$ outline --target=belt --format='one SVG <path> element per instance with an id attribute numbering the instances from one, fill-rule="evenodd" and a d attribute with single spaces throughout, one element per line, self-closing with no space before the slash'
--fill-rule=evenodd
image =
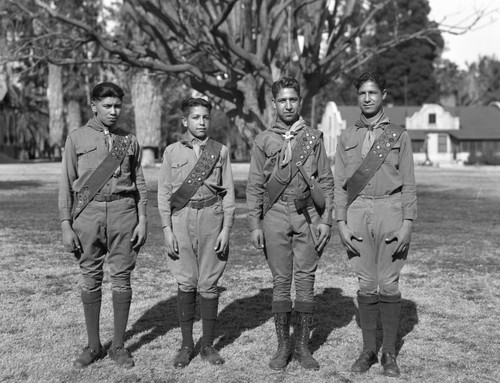
<path id="1" fill-rule="evenodd" d="M 358 198 L 371 199 L 373 200 L 378 199 L 385 199 L 397 196 L 401 194 L 400 192 L 396 192 L 392 194 L 391 194 L 375 196 L 362 194 L 358 195 Z"/>
<path id="2" fill-rule="evenodd" d="M 96 194 L 93 200 L 97 202 L 109 202 L 118 200 L 126 198 L 133 198 L 135 194 L 131 193 L 123 193 L 121 194 L 111 194 L 107 195 L 103 194 Z"/>
<path id="3" fill-rule="evenodd" d="M 196 201 L 191 201 L 186 205 L 194 209 L 201 209 L 205 207 L 208 207 L 212 205 L 221 200 L 221 197 L 219 195 L 215 195 L 207 199 Z"/>
<path id="4" fill-rule="evenodd" d="M 286 202 L 292 202 L 298 199 L 300 200 L 304 200 L 310 197 L 310 192 L 306 192 L 306 193 L 300 195 L 290 194 L 282 194 L 279 198 L 281 201 Z"/>

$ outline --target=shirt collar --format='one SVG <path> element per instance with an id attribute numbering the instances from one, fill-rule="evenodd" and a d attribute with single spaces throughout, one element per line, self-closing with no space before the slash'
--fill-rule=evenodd
<path id="1" fill-rule="evenodd" d="M 205 145 L 207 145 L 206 144 L 208 140 L 208 135 L 204 140 L 200 140 L 192 135 L 189 131 L 187 131 L 182 135 L 181 139 L 181 143 L 182 143 L 186 145 L 187 143 L 191 148 L 194 143 L 198 142 L 200 146 Z"/>

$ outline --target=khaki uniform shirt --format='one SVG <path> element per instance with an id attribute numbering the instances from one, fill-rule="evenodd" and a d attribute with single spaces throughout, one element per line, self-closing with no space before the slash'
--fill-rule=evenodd
<path id="1" fill-rule="evenodd" d="M 71 132 L 66 140 L 62 164 L 62 171 L 59 195 L 59 211 L 61 220 L 71 220 L 71 214 L 74 196 L 74 192 L 79 192 L 82 187 L 90 176 L 108 154 L 103 128 L 86 125 Z M 103 194 L 136 193 L 137 206 L 139 215 L 146 215 L 147 199 L 147 189 L 141 165 L 142 151 L 135 136 L 118 128 L 109 131 L 113 139 L 117 133 L 121 135 L 129 134 L 131 141 L 127 154 L 114 174 L 103 187 L 99 193 Z"/>
<path id="2" fill-rule="evenodd" d="M 180 141 L 168 146 L 165 150 L 159 176 L 158 197 L 158 204 L 162 225 L 162 227 L 172 227 L 170 204 L 170 197 L 182 184 L 196 165 L 198 159 L 193 148 L 192 142 L 195 138 L 187 131 Z M 205 200 L 217 195 L 222 196 L 222 205 L 224 213 L 224 220 L 223 225 L 226 227 L 232 227 L 234 221 L 235 211 L 235 201 L 234 188 L 231 165 L 228 148 L 224 145 L 222 145 L 221 153 L 211 173 L 197 190 L 191 201 L 196 201 Z M 201 144 L 202 148 L 209 138 L 206 138 Z"/>
<path id="3" fill-rule="evenodd" d="M 246 191 L 250 230 L 261 229 L 262 227 L 264 195 L 265 189 L 268 182 L 273 174 L 273 170 L 278 159 L 284 139 L 283 136 L 268 129 L 259 134 L 255 139 L 251 154 L 251 160 Z M 320 141 L 309 156 L 303 166 L 309 176 L 315 176 L 324 194 L 326 203 L 326 207 L 321 217 L 323 223 L 332 225 L 333 191 L 334 184 L 332 172 L 322 139 L 320 137 Z M 285 190 L 284 194 L 300 195 L 308 191 L 308 185 L 298 171 Z M 296 143 L 296 139 L 293 139 L 292 146 Z"/>
<path id="4" fill-rule="evenodd" d="M 412 149 L 409 135 L 405 130 L 387 156 L 384 162 L 360 194 L 370 196 L 379 196 L 390 195 L 400 191 L 402 195 L 402 201 L 403 219 L 415 220 L 417 215 L 416 190 Z M 352 176 L 362 162 L 361 151 L 367 129 L 363 127 L 351 126 L 341 133 L 336 152 L 334 176 L 335 182 L 335 216 L 337 221 L 343 220 L 347 222 L 347 192 L 344 188 L 347 180 Z M 385 126 L 375 129 L 377 141 L 382 134 Z"/>

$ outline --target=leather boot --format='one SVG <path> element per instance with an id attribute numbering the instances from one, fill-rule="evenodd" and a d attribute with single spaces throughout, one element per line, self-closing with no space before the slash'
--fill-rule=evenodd
<path id="1" fill-rule="evenodd" d="M 318 370 L 320 367 L 319 363 L 313 358 L 309 350 L 308 344 L 309 340 L 310 332 L 310 328 L 313 324 L 313 313 L 307 313 L 297 312 L 297 315 L 295 331 L 296 342 L 295 347 L 294 356 L 302 367 L 309 370 Z"/>
<path id="2" fill-rule="evenodd" d="M 291 352 L 290 327 L 290 320 L 291 312 L 278 312 L 274 314 L 275 325 L 278 343 L 278 347 L 277 350 L 270 360 L 269 365 L 270 369 L 279 370 L 285 369 L 287 365 L 290 358 Z"/>

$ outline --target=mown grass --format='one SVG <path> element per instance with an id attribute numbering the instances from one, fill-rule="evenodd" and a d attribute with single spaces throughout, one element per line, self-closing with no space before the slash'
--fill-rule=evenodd
<path id="1" fill-rule="evenodd" d="M 170 365 L 180 341 L 175 302 L 176 285 L 166 265 L 156 200 L 157 169 L 147 169 L 146 174 L 149 187 L 149 239 L 141 253 L 133 279 L 134 299 L 127 334 L 127 345 L 136 359 L 136 367 L 125 371 L 118 368 L 107 358 L 82 371 L 73 369 L 72 361 L 86 341 L 78 289 L 80 273 L 72 255 L 64 252 L 61 244 L 57 207 L 57 166 L 23 165 L 0 165 L 0 342 L 0 381 L 5 382 L 302 382 L 385 382 L 394 380 L 381 375 L 381 365 L 376 365 L 365 375 L 353 375 L 348 371 L 360 348 L 360 332 L 356 312 L 356 280 L 347 263 L 336 233 L 324 254 L 317 274 L 316 291 L 317 313 L 310 346 L 322 367 L 316 372 L 305 371 L 293 361 L 284 372 L 272 372 L 266 365 L 275 348 L 274 329 L 270 311 L 271 293 L 271 276 L 262 254 L 250 247 L 244 200 L 238 199 L 236 224 L 232 234 L 230 260 L 221 284 L 221 298 L 219 334 L 216 345 L 227 361 L 222 367 L 210 367 L 197 356 L 185 370 L 176 370 Z M 420 382 L 499 382 L 500 331 L 498 324 L 500 317 L 500 192 L 498 186 L 500 168 L 437 169 L 433 168 L 418 168 L 419 217 L 414 226 L 411 254 L 402 274 L 403 311 L 398 348 L 403 381 Z M 102 314 L 102 338 L 109 346 L 112 336 L 112 311 L 109 286 L 106 282 Z M 198 320 L 195 325 L 195 333 L 199 338 L 201 327 Z"/>

